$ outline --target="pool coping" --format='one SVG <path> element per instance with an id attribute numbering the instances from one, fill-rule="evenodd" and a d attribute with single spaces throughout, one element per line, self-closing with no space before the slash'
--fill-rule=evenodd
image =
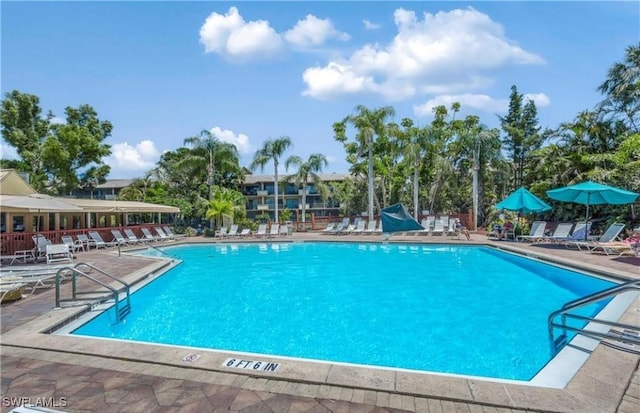
<path id="1" fill-rule="evenodd" d="M 114 369 L 120 364 L 130 366 L 134 371 L 164 376 L 168 374 L 187 379 L 210 381 L 255 390 L 261 390 L 313 397 L 325 392 L 340 401 L 343 388 L 364 392 L 432 398 L 516 409 L 560 412 L 614 412 L 625 392 L 638 363 L 640 356 L 618 350 L 599 344 L 583 365 L 563 389 L 559 389 L 502 381 L 391 369 L 360 366 L 258 355 L 248 355 L 254 360 L 280 362 L 277 372 L 256 371 L 226 366 L 225 362 L 230 358 L 238 358 L 247 354 L 161 345 L 127 342 L 125 349 L 118 340 L 101 340 L 98 347 L 94 338 L 45 334 L 51 327 L 87 312 L 85 306 L 53 310 L 33 320 L 2 334 L 2 345 L 16 350 L 27 349 L 44 351 L 97 366 Z M 134 283 L 160 276 L 167 260 L 160 260 L 126 277 L 126 281 Z M 588 271 L 602 273 L 609 277 L 630 278 L 623 273 L 591 266 Z M 638 306 L 638 298 L 623 317 L 638 317 L 634 312 Z M 194 361 L 182 361 L 189 354 L 199 355 Z M 556 257 L 549 257 L 561 264 L 571 264 Z M 490 244 L 474 243 L 473 245 L 496 247 Z"/>

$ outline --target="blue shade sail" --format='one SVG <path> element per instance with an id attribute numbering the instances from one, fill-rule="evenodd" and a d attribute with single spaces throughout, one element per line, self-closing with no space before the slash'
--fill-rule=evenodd
<path id="1" fill-rule="evenodd" d="M 424 230 L 425 228 L 413 218 L 402 204 L 398 203 L 381 210 L 382 232 L 384 233 L 401 232 L 419 230 Z"/>

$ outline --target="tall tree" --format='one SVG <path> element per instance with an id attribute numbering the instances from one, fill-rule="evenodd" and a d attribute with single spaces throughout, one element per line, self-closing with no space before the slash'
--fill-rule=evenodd
<path id="1" fill-rule="evenodd" d="M 334 131 L 334 138 L 345 145 L 347 152 L 355 150 L 355 159 L 361 158 L 365 152 L 367 156 L 368 200 L 368 214 L 370 220 L 374 215 L 374 181 L 375 177 L 374 172 L 374 144 L 376 137 L 385 136 L 388 130 L 386 122 L 388 118 L 394 116 L 395 112 L 394 107 L 388 106 L 374 109 L 370 109 L 362 105 L 358 105 L 355 109 L 357 113 L 345 117 L 342 121 L 334 123 L 333 127 Z M 355 138 L 356 144 L 353 145 L 347 142 L 348 139 L 346 133 L 348 124 L 353 125 L 357 132 Z"/>
<path id="2" fill-rule="evenodd" d="M 79 188 L 92 188 L 105 181 L 110 168 L 102 159 L 111 154 L 110 146 L 102 142 L 111 134 L 112 126 L 110 122 L 100 120 L 95 110 L 90 105 L 82 105 L 77 108 L 68 107 L 65 109 L 66 121 L 62 124 L 52 124 L 53 114 L 49 113 L 43 118 L 38 96 L 22 93 L 15 90 L 6 94 L 0 109 L 0 120 L 3 139 L 14 148 L 20 157 L 20 171 L 29 173 L 31 185 L 38 191 L 60 194 Z"/>
<path id="3" fill-rule="evenodd" d="M 206 169 L 207 173 L 208 195 L 208 199 L 211 200 L 213 195 L 213 188 L 215 184 L 216 168 L 218 166 L 224 169 L 238 169 L 239 157 L 237 149 L 233 144 L 220 141 L 215 134 L 206 129 L 201 131 L 199 135 L 190 137 L 185 139 L 184 143 L 192 146 L 192 151 L 189 156 L 182 159 L 183 165 L 188 165 L 193 170 Z"/>
<path id="4" fill-rule="evenodd" d="M 256 151 L 250 167 L 253 171 L 259 167 L 262 171 L 268 162 L 273 161 L 274 167 L 274 215 L 276 223 L 279 219 L 278 212 L 278 170 L 279 160 L 287 149 L 292 145 L 290 137 L 282 136 L 276 139 L 269 139 L 265 141 L 262 148 Z"/>
<path id="5" fill-rule="evenodd" d="M 318 174 L 329 164 L 324 154 L 315 153 L 310 155 L 306 161 L 295 155 L 288 158 L 285 162 L 286 169 L 293 166 L 298 169 L 295 173 L 287 177 L 286 181 L 294 181 L 299 188 L 302 189 L 302 222 L 305 222 L 306 204 L 306 199 L 307 187 L 311 181 L 321 195 L 323 200 L 326 200 L 328 193 L 328 189 L 326 185 Z"/>
<path id="6" fill-rule="evenodd" d="M 540 129 L 538 125 L 537 113 L 537 109 L 533 101 L 529 100 L 523 105 L 523 95 L 519 93 L 515 84 L 511 89 L 509 108 L 508 114 L 504 117 L 500 117 L 501 126 L 506 135 L 503 139 L 503 145 L 512 163 L 514 170 L 514 178 L 513 187 L 516 188 L 525 185 L 525 172 L 527 168 L 531 153 L 541 147 L 543 141 L 539 133 Z"/>
<path id="7" fill-rule="evenodd" d="M 628 128 L 634 133 L 640 133 L 640 43 L 629 46 L 626 50 L 625 58 L 623 62 L 617 62 L 609 69 L 607 79 L 597 89 L 606 96 L 605 100 L 600 104 L 600 108 L 607 112 L 617 116 L 621 115 L 625 118 Z"/>

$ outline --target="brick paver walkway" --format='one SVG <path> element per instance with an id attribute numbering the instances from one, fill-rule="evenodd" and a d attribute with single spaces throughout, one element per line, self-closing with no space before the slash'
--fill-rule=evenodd
<path id="1" fill-rule="evenodd" d="M 273 412 L 277 413 L 328 412 L 338 413 L 357 412 L 403 412 L 407 411 L 449 413 L 457 412 L 516 413 L 525 411 L 505 407 L 484 405 L 382 392 L 345 388 L 341 389 L 283 382 L 262 381 L 239 375 L 231 376 L 230 382 L 223 384 L 214 382 L 219 379 L 205 377 L 201 380 L 180 379 L 178 371 L 168 367 L 163 374 L 147 374 L 133 361 L 124 359 L 114 365 L 92 366 L 94 362 L 79 356 L 71 362 L 53 351 L 24 349 L 3 345 L 1 359 L 1 411 L 10 411 L 14 406 L 27 402 L 43 405 L 66 412 Z M 53 289 L 40 291 L 22 300 L 2 307 L 0 331 L 5 332 L 50 310 L 53 302 Z M 121 276 L 132 273 L 147 264 L 144 260 L 124 255 L 115 260 L 113 256 L 97 252 L 80 253 L 80 260 L 94 263 L 99 268 L 111 268 L 114 275 Z M 640 411 L 640 381 L 636 365 L 636 372 L 621 402 L 607 411 L 628 413 Z M 640 274 L 640 262 L 587 256 L 587 260 L 608 260 L 607 267 Z M 557 254 L 561 256 L 568 253 L 560 249 Z"/>

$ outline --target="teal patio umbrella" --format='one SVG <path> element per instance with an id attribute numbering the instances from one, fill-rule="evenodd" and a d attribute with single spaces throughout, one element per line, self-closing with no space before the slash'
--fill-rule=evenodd
<path id="1" fill-rule="evenodd" d="M 537 213 L 547 211 L 552 209 L 552 207 L 523 187 L 521 187 L 515 191 L 502 201 L 495 206 L 496 209 L 503 209 L 517 212 L 521 214 Z"/>
<path id="2" fill-rule="evenodd" d="M 567 202 L 571 202 L 586 205 L 586 219 L 588 222 L 589 216 L 589 209 L 590 205 L 605 205 L 609 204 L 618 205 L 622 205 L 632 203 L 640 196 L 640 194 L 629 191 L 619 188 L 589 181 L 577 184 L 547 191 L 547 195 L 552 199 Z"/>

